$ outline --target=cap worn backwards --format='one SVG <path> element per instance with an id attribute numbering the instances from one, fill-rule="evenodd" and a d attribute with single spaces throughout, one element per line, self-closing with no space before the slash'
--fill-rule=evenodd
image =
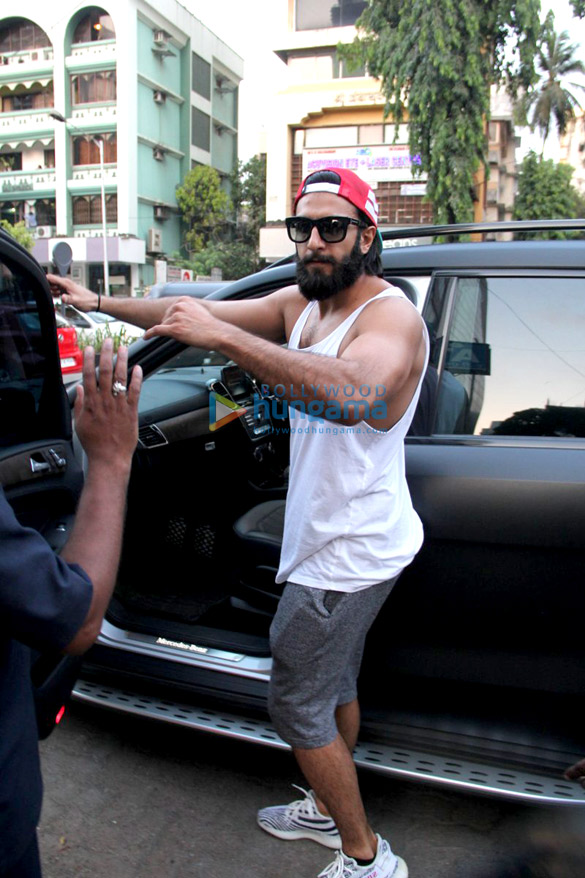
<path id="1" fill-rule="evenodd" d="M 378 206 L 376 197 L 370 185 L 353 172 L 346 169 L 330 168 L 311 173 L 303 180 L 295 197 L 294 206 L 295 212 L 299 200 L 305 195 L 318 192 L 325 192 L 337 195 L 347 200 L 366 215 L 373 225 L 377 227 L 378 223 Z M 326 176 L 328 180 L 318 179 Z"/>

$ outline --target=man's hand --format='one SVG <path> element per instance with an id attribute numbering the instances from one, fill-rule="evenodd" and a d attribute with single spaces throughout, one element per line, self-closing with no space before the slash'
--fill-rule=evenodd
<path id="1" fill-rule="evenodd" d="M 147 330 L 144 336 L 145 340 L 156 336 L 169 336 L 188 345 L 210 349 L 216 347 L 228 324 L 214 317 L 207 308 L 195 299 L 187 297 L 180 297 L 166 312 L 163 321 Z"/>
<path id="2" fill-rule="evenodd" d="M 78 284 L 68 277 L 62 277 L 47 273 L 47 277 L 53 296 L 61 296 L 63 303 L 72 305 L 81 311 L 91 311 L 97 309 L 99 299 L 97 294 Z"/>
<path id="3" fill-rule="evenodd" d="M 115 370 L 113 366 L 113 341 L 106 338 L 101 352 L 99 383 L 95 375 L 95 355 L 92 348 L 86 349 L 83 370 L 83 387 L 78 387 L 75 408 L 76 429 L 88 457 L 87 475 L 71 535 L 61 554 L 63 560 L 80 565 L 90 577 L 93 587 L 91 604 L 83 624 L 75 637 L 66 648 L 67 652 L 78 654 L 89 648 L 97 636 L 114 587 L 121 550 L 127 487 L 130 473 L 132 456 L 137 443 L 137 408 L 143 373 L 139 366 L 134 367 L 131 380 L 126 393 L 127 369 L 127 349 L 120 347 Z"/>
<path id="4" fill-rule="evenodd" d="M 564 774 L 565 778 L 579 782 L 585 787 L 585 758 L 584 758 L 567 769 Z"/>
<path id="5" fill-rule="evenodd" d="M 77 434 L 88 457 L 88 465 L 98 464 L 116 469 L 128 469 L 137 443 L 138 429 L 137 409 L 142 380 L 141 366 L 134 367 L 127 392 L 111 392 L 115 385 L 126 388 L 128 356 L 127 347 L 119 347 L 115 371 L 113 367 L 113 340 L 105 338 L 100 358 L 99 384 L 95 372 L 95 355 L 92 347 L 85 349 L 83 368 L 83 386 L 78 386 L 74 411 Z"/>

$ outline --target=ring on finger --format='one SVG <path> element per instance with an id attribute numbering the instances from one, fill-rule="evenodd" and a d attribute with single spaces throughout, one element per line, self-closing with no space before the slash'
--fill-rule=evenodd
<path id="1" fill-rule="evenodd" d="M 127 386 L 122 382 L 118 380 L 114 380 L 112 387 L 112 395 L 117 396 L 121 393 L 127 393 Z"/>

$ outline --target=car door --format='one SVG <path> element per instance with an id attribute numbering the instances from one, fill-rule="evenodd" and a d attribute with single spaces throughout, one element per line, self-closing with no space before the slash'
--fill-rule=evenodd
<path id="1" fill-rule="evenodd" d="M 390 617 L 378 620 L 379 632 L 391 621 L 393 634 L 390 649 L 381 637 L 373 638 L 372 667 L 386 671 L 395 704 L 401 687 L 418 711 L 423 703 L 428 714 L 419 727 L 436 724 L 443 732 L 464 735 L 478 746 L 522 753 L 525 760 L 554 762 L 553 752 L 581 753 L 585 744 L 581 729 L 572 720 L 573 702 L 585 688 L 585 653 L 577 628 L 585 610 L 582 576 L 585 541 L 585 380 L 585 272 L 547 265 L 546 248 L 541 263 L 513 270 L 439 271 L 433 279 L 424 313 L 433 343 L 425 410 L 416 435 L 406 441 L 407 472 L 412 499 L 425 527 L 425 543 L 418 557 L 404 573 L 389 604 Z"/>
<path id="2" fill-rule="evenodd" d="M 20 522 L 41 532 L 57 552 L 66 540 L 83 482 L 82 469 L 74 454 L 69 401 L 62 381 L 52 298 L 44 274 L 33 258 L 3 231 L 0 235 L 0 483 Z M 33 669 L 33 679 L 39 687 L 40 700 L 45 699 L 40 731 L 44 735 L 52 726 L 53 697 L 62 700 L 55 687 L 63 686 L 63 674 L 66 670 L 65 691 L 71 681 L 71 672 L 76 666 L 73 661 L 62 661 L 60 656 L 42 656 Z"/>

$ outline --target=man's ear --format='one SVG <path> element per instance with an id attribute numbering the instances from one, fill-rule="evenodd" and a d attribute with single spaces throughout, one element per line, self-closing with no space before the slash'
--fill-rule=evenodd
<path id="1" fill-rule="evenodd" d="M 366 254 L 370 249 L 374 241 L 377 231 L 376 227 L 372 225 L 362 229 L 361 238 L 361 250 L 363 254 Z"/>

